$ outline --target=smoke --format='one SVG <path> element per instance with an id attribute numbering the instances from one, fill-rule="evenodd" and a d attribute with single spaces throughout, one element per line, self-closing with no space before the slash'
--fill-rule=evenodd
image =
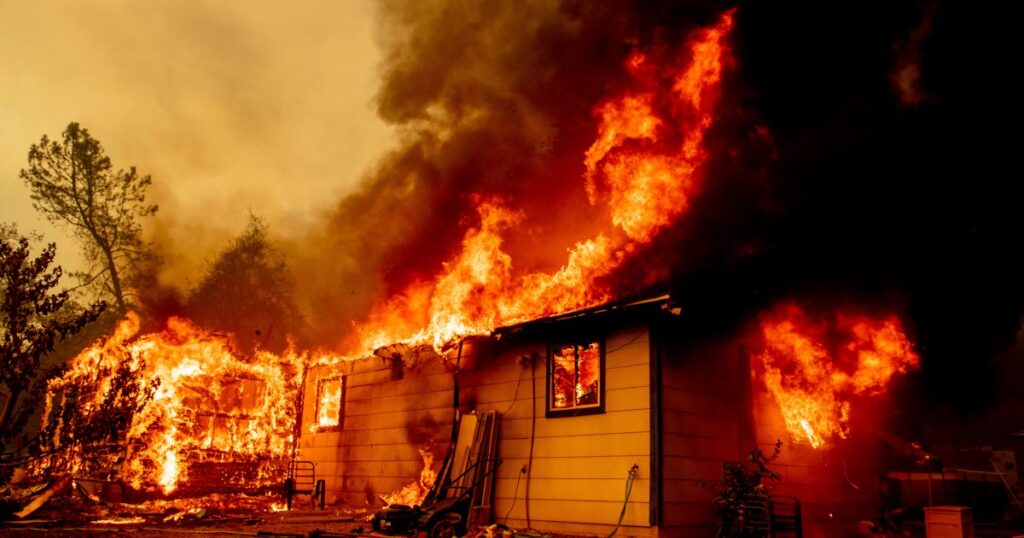
<path id="1" fill-rule="evenodd" d="M 1024 308 L 1024 266 L 1017 255 L 1021 188 L 1005 172 L 1017 168 L 1010 139 L 1003 135 L 1003 124 L 1017 121 L 1007 63 L 1009 30 L 984 6 L 934 4 L 923 24 L 921 7 L 913 3 L 783 6 L 754 4 L 739 7 L 737 26 L 738 88 L 744 108 L 771 137 L 770 149 L 747 160 L 766 187 L 746 205 L 754 210 L 746 215 L 707 215 L 691 229 L 752 237 L 746 241 L 724 238 L 725 250 L 681 271 L 677 282 L 723 320 L 744 317 L 781 297 L 856 299 L 901 310 L 912 327 L 923 361 L 921 399 L 968 410 L 989 406 L 1000 368 L 992 359 L 1012 344 Z M 929 97 L 910 109 L 889 78 L 901 55 L 892 46 L 918 31 L 926 23 L 932 32 L 918 44 L 919 86 Z M 725 195 L 718 204 L 732 204 Z"/>
<path id="2" fill-rule="evenodd" d="M 728 73 L 718 119 L 705 141 L 711 153 L 704 183 L 688 214 L 612 277 L 623 292 L 670 286 L 679 293 L 691 322 L 713 330 L 727 330 L 781 299 L 849 303 L 903 313 L 923 359 L 923 398 L 966 408 L 984 406 L 999 370 L 991 358 L 1009 345 L 1019 325 L 1024 295 L 1021 266 L 1011 245 L 1019 242 L 1017 187 L 1001 170 L 1012 170 L 1010 140 L 997 134 L 1009 100 L 1002 34 L 982 7 L 936 5 L 924 17 L 917 3 L 782 4 L 739 4 L 733 41 L 735 68 Z M 378 162 L 357 192 L 341 200 L 313 235 L 290 246 L 308 319 L 315 320 L 312 341 L 330 346 L 374 305 L 416 281 L 430 279 L 451 256 L 474 217 L 472 195 L 497 195 L 524 213 L 526 226 L 505 240 L 519 270 L 550 270 L 565 260 L 565 249 L 607 220 L 606 209 L 588 204 L 583 187 L 583 155 L 596 133 L 595 105 L 630 84 L 622 65 L 632 50 L 677 47 L 692 28 L 706 24 L 731 5 L 708 3 L 689 7 L 651 3 L 523 3 L 389 2 L 378 8 L 378 37 L 385 54 L 376 110 L 397 132 L 398 147 Z M 910 109 L 890 78 L 902 57 L 898 48 L 924 24 L 932 28 L 926 39 L 914 43 L 919 87 L 930 97 Z M 658 275 L 636 270 L 640 266 L 664 268 Z"/>
<path id="3" fill-rule="evenodd" d="M 308 318 L 321 320 L 315 339 L 327 343 L 373 304 L 402 290 L 411 282 L 432 278 L 459 245 L 466 227 L 475 217 L 474 196 L 498 197 L 523 214 L 525 226 L 505 239 L 518 271 L 551 270 L 564 263 L 567 249 L 608 222 L 606 208 L 588 203 L 583 180 L 583 156 L 596 133 L 595 105 L 610 96 L 619 94 L 629 78 L 622 64 L 637 47 L 679 47 L 690 29 L 713 21 L 727 6 L 679 7 L 646 3 L 534 2 L 483 4 L 468 2 L 406 2 L 383 3 L 378 11 L 380 42 L 384 50 L 383 81 L 376 100 L 378 113 L 398 131 L 402 145 L 379 162 L 358 192 L 342 200 L 313 239 L 295 246 L 303 292 L 313 312 Z"/>
<path id="4" fill-rule="evenodd" d="M 921 20 L 911 31 L 905 39 L 897 42 L 894 47 L 897 57 L 891 76 L 893 86 L 903 104 L 910 106 L 916 106 L 920 104 L 927 98 L 927 94 L 921 86 L 921 61 L 925 39 L 932 33 L 932 20 L 936 6 L 925 7 Z"/>
<path id="5" fill-rule="evenodd" d="M 158 222 L 147 227 L 165 255 L 163 272 L 148 285 L 156 311 L 180 309 L 172 289 L 193 287 L 214 254 L 242 229 L 250 211 L 264 218 L 295 272 L 299 305 L 311 327 L 302 344 L 332 346 L 377 303 L 439 272 L 476 218 L 474 196 L 496 197 L 523 214 L 523 225 L 504 238 L 517 272 L 552 270 L 565 261 L 565 249 L 607 225 L 607 207 L 586 200 L 583 159 L 598 129 L 594 107 L 632 84 L 623 63 L 638 48 L 669 58 L 693 30 L 736 6 L 732 67 L 726 73 L 718 116 L 704 140 L 710 154 L 688 213 L 612 276 L 615 289 L 629 292 L 669 286 L 679 293 L 691 322 L 722 331 L 787 297 L 899 305 L 922 354 L 925 397 L 959 406 L 983 405 L 1004 365 L 992 358 L 1006 351 L 1019 327 L 1024 294 L 1021 257 L 1016 139 L 1003 133 L 1019 124 L 1018 85 L 1010 80 L 1009 18 L 990 6 L 915 2 L 770 3 L 746 2 L 422 2 L 409 0 L 379 3 L 372 24 L 378 48 L 340 38 L 368 33 L 371 23 L 347 2 L 305 8 L 194 3 L 138 6 L 99 1 L 34 10 L 14 3 L 0 6 L 3 44 L 33 44 L 0 47 L 0 60 L 18 76 L 0 90 L 5 112 L 0 159 L 10 173 L 22 167 L 27 145 L 75 120 L 91 128 L 118 166 L 134 165 L 155 179 L 151 198 L 162 206 Z M 894 87 L 892 74 L 911 64 L 915 84 Z M 907 87 L 926 97 L 907 107 Z M 379 80 L 359 79 L 377 63 Z M 364 97 L 373 83 L 379 88 L 371 104 Z"/>
<path id="6" fill-rule="evenodd" d="M 30 222 L 34 215 L 28 195 L 16 178 L 30 144 L 37 142 L 43 133 L 55 138 L 71 120 L 81 122 L 103 144 L 116 167 L 132 166 L 154 178 L 149 198 L 162 208 L 145 226 L 166 256 L 159 281 L 180 289 L 194 285 L 212 256 L 245 227 L 250 210 L 265 218 L 275 234 L 302 237 L 331 203 L 354 189 L 363 170 L 390 145 L 388 128 L 375 116 L 370 99 L 377 80 L 374 68 L 380 56 L 372 40 L 371 8 L 363 3 L 316 1 L 297 6 L 281 3 L 225 3 L 196 0 L 141 5 L 120 0 L 88 0 L 72 3 L 44 0 L 35 3 L 0 3 L 0 63 L 10 81 L 0 87 L 0 107 L 6 120 L 0 131 L 0 166 L 6 179 L 0 184 L 0 212 L 58 241 L 65 270 L 81 268 L 63 255 L 76 251 L 73 241 Z"/>

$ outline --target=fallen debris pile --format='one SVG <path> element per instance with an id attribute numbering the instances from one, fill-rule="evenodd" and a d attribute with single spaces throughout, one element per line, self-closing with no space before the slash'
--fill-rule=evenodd
<path id="1" fill-rule="evenodd" d="M 313 511 L 283 511 L 283 498 L 277 493 L 257 496 L 238 494 L 215 494 L 193 499 L 159 499 L 138 503 L 106 502 L 68 475 L 57 480 L 30 487 L 8 486 L 0 491 L 0 534 L 45 532 L 60 535 L 100 532 L 131 532 L 132 537 L 163 533 L 272 535 L 305 536 L 310 527 L 328 529 L 332 532 L 348 531 L 354 522 L 366 519 L 367 511 L 348 509 L 329 512 Z"/>

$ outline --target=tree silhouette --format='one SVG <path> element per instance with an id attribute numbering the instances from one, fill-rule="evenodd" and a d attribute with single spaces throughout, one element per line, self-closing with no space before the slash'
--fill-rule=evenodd
<path id="1" fill-rule="evenodd" d="M 279 352 L 287 346 L 287 337 L 296 333 L 301 325 L 301 316 L 293 301 L 294 281 L 283 256 L 268 240 L 266 226 L 258 217 L 251 215 L 246 230 L 217 256 L 198 285 L 189 295 L 186 308 L 190 316 L 206 328 L 232 333 L 241 352 L 251 352 L 258 347 Z"/>
<path id="2" fill-rule="evenodd" d="M 21 170 L 19 175 L 30 189 L 34 207 L 52 222 L 69 226 L 77 238 L 81 240 L 84 256 L 92 266 L 79 275 L 83 286 L 95 286 L 115 303 L 119 313 L 124 313 L 132 296 L 126 285 L 126 279 L 139 272 L 141 264 L 153 258 L 151 251 L 141 237 L 141 227 L 136 218 L 154 215 L 158 206 L 145 204 L 145 193 L 151 182 L 150 176 L 140 176 L 134 167 L 115 171 L 101 144 L 77 123 L 71 122 L 63 132 L 61 141 L 52 141 L 44 134 L 39 143 L 31 146 L 28 156 L 29 168 Z"/>
<path id="3" fill-rule="evenodd" d="M 52 350 L 56 341 L 77 333 L 88 323 L 96 319 L 106 306 L 102 302 L 69 314 L 65 309 L 68 303 L 68 291 L 53 292 L 63 272 L 60 267 L 50 267 L 56 252 L 55 244 L 49 243 L 36 258 L 32 256 L 29 240 L 7 227 L 0 235 L 0 384 L 11 393 L 0 421 L 0 445 L 4 445 L 19 432 L 38 404 L 39 390 L 31 389 L 42 357 Z"/>

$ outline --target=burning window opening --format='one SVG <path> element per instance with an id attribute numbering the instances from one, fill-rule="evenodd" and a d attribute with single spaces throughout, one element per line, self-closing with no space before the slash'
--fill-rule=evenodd
<path id="1" fill-rule="evenodd" d="M 344 411 L 345 389 L 345 376 L 319 380 L 317 386 L 315 416 L 316 420 L 310 431 L 316 432 L 337 431 L 341 429 Z"/>
<path id="2" fill-rule="evenodd" d="M 829 438 L 848 438 L 852 397 L 882 394 L 894 375 L 918 368 L 920 360 L 897 317 L 876 318 L 865 315 L 838 312 L 824 319 L 813 319 L 796 305 L 788 304 L 763 317 L 761 328 L 764 343 L 762 351 L 758 357 L 764 368 L 764 384 L 780 407 L 786 427 L 795 442 L 806 442 L 815 448 L 821 448 Z"/>
<path id="3" fill-rule="evenodd" d="M 591 341 L 584 344 L 574 344 L 551 346 L 548 363 L 549 381 L 549 394 L 547 410 L 550 415 L 573 415 L 582 413 L 603 411 L 602 389 L 603 385 L 603 347 L 600 341 Z"/>

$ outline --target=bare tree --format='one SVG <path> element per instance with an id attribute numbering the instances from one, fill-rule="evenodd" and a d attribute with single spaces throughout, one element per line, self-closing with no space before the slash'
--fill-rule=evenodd
<path id="1" fill-rule="evenodd" d="M 134 168 L 114 170 L 100 142 L 90 136 L 88 130 L 73 122 L 63 131 L 61 141 L 52 141 L 44 134 L 39 143 L 31 146 L 28 157 L 29 168 L 20 170 L 20 176 L 31 190 L 34 207 L 52 222 L 69 226 L 77 238 L 81 240 L 83 252 L 90 265 L 88 270 L 78 274 L 83 286 L 94 286 L 102 290 L 100 295 L 111 298 L 121 314 L 125 311 L 132 297 L 125 280 L 139 272 L 143 262 L 153 259 L 151 251 L 142 238 L 138 218 L 154 215 L 158 206 L 145 203 L 145 193 L 151 182 L 150 176 L 140 176 Z"/>

